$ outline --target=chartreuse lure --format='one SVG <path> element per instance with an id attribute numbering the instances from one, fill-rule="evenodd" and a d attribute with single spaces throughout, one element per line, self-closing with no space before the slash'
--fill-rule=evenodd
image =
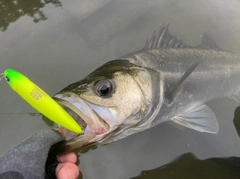
<path id="1" fill-rule="evenodd" d="M 22 74 L 12 69 L 7 69 L 3 74 L 3 76 L 12 89 L 15 91 L 34 108 L 51 120 L 65 128 L 79 134 L 82 133 L 82 129 L 72 117 L 55 101 L 46 93 L 44 91 Z"/>

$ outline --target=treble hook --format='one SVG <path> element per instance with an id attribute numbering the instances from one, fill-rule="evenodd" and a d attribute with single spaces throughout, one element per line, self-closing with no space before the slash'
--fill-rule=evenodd
<path id="1" fill-rule="evenodd" d="M 1 73 L 0 76 L 0 81 L 4 79 L 4 73 Z"/>

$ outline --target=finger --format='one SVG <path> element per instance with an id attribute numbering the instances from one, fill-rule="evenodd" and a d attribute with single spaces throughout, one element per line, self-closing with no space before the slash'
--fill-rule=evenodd
<path id="1" fill-rule="evenodd" d="M 63 154 L 61 155 L 57 155 L 57 160 L 61 163 L 67 162 L 76 163 L 77 159 L 77 157 L 75 153 L 74 152 L 70 152 L 70 153 Z"/>
<path id="2" fill-rule="evenodd" d="M 66 162 L 67 163 L 62 163 L 58 164 L 57 168 L 56 169 L 56 175 L 57 179 L 77 179 L 79 175 L 79 170 L 77 166 L 76 165 L 72 163 Z"/>

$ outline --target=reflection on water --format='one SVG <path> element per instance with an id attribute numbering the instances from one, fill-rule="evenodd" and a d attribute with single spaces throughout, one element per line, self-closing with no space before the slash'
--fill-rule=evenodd
<path id="1" fill-rule="evenodd" d="M 210 158 L 205 160 L 201 160 L 196 157 L 191 153 L 186 153 L 177 158 L 175 161 L 152 170 L 142 171 L 140 175 L 131 179 L 157 179 L 161 178 L 176 179 L 182 178 L 187 179 L 197 178 L 202 179 L 210 178 L 227 179 L 231 178 L 232 179 L 236 179 L 240 178 L 240 157 L 218 158 Z M 239 136 L 240 132 L 240 107 L 237 107 L 234 114 L 234 120 L 233 118 L 234 125 Z"/>
<path id="2" fill-rule="evenodd" d="M 237 107 L 234 113 L 234 117 L 233 122 L 239 137 L 240 137 L 240 107 Z"/>
<path id="3" fill-rule="evenodd" d="M 155 169 L 146 171 L 143 171 L 140 176 L 132 178 L 133 179 L 157 179 L 161 178 L 176 179 L 182 178 L 187 179 L 191 179 L 195 178 L 202 179 L 210 178 L 227 179 L 231 178 L 232 179 L 236 179 L 240 178 L 240 158 L 235 157 L 225 158 L 212 158 L 204 160 L 201 160 L 197 158 L 192 154 L 190 153 L 186 153 L 188 154 L 184 154 L 174 161 L 173 162 Z"/>
<path id="4" fill-rule="evenodd" d="M 2 31 L 6 31 L 9 25 L 9 24 L 14 22 L 22 16 L 26 15 L 32 17 L 34 22 L 36 23 L 42 20 L 46 20 L 47 18 L 45 14 L 40 9 L 44 7 L 46 5 L 50 3 L 51 3 L 58 7 L 59 6 L 61 6 L 61 2 L 58 0 L 0 0 L 0 30 Z"/>

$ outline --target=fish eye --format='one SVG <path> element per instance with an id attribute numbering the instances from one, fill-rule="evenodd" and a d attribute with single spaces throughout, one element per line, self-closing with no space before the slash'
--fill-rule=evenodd
<path id="1" fill-rule="evenodd" d="M 100 96 L 105 96 L 109 94 L 112 90 L 112 85 L 109 81 L 105 80 L 100 80 L 102 81 L 98 81 L 95 86 L 96 93 Z"/>
<path id="2" fill-rule="evenodd" d="M 7 76 L 5 78 L 7 82 L 10 82 L 10 78 L 11 77 Z"/>

